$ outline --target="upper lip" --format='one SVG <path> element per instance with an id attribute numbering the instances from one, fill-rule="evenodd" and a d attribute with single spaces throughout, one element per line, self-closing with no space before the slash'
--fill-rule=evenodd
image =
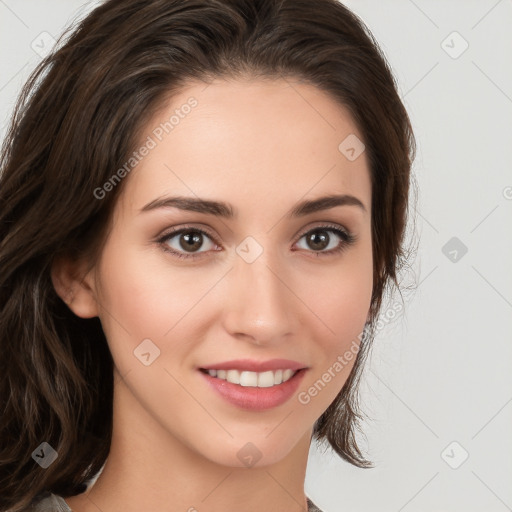
<path id="1" fill-rule="evenodd" d="M 212 369 L 221 370 L 229 370 L 234 369 L 242 371 L 251 371 L 256 372 L 275 371 L 281 369 L 299 370 L 307 367 L 299 362 L 285 359 L 275 359 L 264 361 L 259 361 L 247 359 L 237 359 L 239 360 L 234 360 L 222 362 L 200 367 L 201 369 L 208 370 Z"/>

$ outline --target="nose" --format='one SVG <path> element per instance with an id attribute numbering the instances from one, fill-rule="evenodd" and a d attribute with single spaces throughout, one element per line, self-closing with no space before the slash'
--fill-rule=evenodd
<path id="1" fill-rule="evenodd" d="M 224 327 L 229 334 L 240 339 L 245 339 L 254 345 L 274 345 L 282 342 L 297 333 L 300 314 L 299 307 L 301 302 L 293 295 L 291 279 L 273 259 L 272 262 L 264 251 L 256 261 L 249 263 L 240 257 L 235 258 L 234 267 L 227 277 L 225 301 L 223 311 Z"/>

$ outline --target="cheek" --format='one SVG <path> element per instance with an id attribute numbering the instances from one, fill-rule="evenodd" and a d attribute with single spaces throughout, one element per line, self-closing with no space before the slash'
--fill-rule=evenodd
<path id="1" fill-rule="evenodd" d="M 150 256 L 142 250 L 119 249 L 113 244 L 111 248 L 105 250 L 100 269 L 100 292 L 99 301 L 103 308 L 100 318 L 113 355 L 128 357 L 144 339 L 151 339 L 163 353 L 172 339 L 173 353 L 180 352 L 180 345 L 188 345 L 184 330 L 192 327 L 189 323 L 190 318 L 195 315 L 200 308 L 200 303 L 222 275 L 221 271 L 204 270 L 203 272 L 189 268 L 177 268 L 166 262 L 165 257 L 153 252 Z M 194 329 L 203 328 L 195 322 Z"/>
<path id="2" fill-rule="evenodd" d="M 371 259 L 364 264 L 348 265 L 340 269 L 329 279 L 319 283 L 314 293 L 310 292 L 308 302 L 315 306 L 311 308 L 317 318 L 313 319 L 317 326 L 315 333 L 314 354 L 311 360 L 315 362 L 312 371 L 301 387 L 297 395 L 297 402 L 306 408 L 314 418 L 320 416 L 336 397 L 349 377 L 355 363 L 365 322 L 367 317 L 371 299 L 372 285 Z"/>
<path id="3" fill-rule="evenodd" d="M 308 278 L 303 280 L 301 296 L 307 297 L 307 303 L 313 313 L 318 319 L 318 323 L 328 335 L 321 338 L 326 340 L 327 345 L 336 348 L 358 336 L 365 324 L 370 306 L 373 285 L 372 281 L 373 277 L 371 253 L 358 254 L 354 253 L 339 265 L 332 267 L 332 271 L 328 272 L 323 269 L 316 274 L 309 273 Z"/>
<path id="4" fill-rule="evenodd" d="M 101 267 L 101 300 L 110 314 L 105 315 L 108 325 L 117 328 L 123 328 L 135 337 L 155 335 L 161 335 L 172 326 L 173 317 L 171 316 L 178 301 L 176 294 L 171 293 L 172 286 L 168 286 L 157 271 L 152 271 L 135 252 L 131 254 L 123 250 L 123 257 L 119 257 L 118 251 L 112 249 L 106 254 Z M 167 311 L 167 315 L 162 314 Z"/>

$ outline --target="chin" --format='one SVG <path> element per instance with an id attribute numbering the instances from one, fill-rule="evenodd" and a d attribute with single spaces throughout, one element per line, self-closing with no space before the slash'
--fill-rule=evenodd
<path id="1" fill-rule="evenodd" d="M 271 433 L 262 433 L 260 428 L 258 433 L 247 432 L 247 435 L 237 435 L 231 439 L 226 432 L 225 439 L 209 437 L 202 446 L 196 446 L 196 451 L 203 457 L 218 465 L 235 468 L 246 468 L 271 466 L 278 463 L 289 456 L 300 440 L 300 435 L 292 436 L 298 438 L 294 444 L 290 435 L 286 435 L 283 439 L 283 435 L 291 432 L 271 432 L 275 425 L 265 431 Z M 308 447 L 310 435 L 308 432 Z"/>

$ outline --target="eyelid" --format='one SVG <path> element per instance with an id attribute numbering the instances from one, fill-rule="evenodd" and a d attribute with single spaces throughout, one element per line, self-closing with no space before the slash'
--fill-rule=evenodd
<path id="1" fill-rule="evenodd" d="M 176 228 L 171 228 L 162 232 L 157 238 L 157 240 L 161 240 L 170 237 L 171 235 L 175 235 L 185 231 L 194 231 L 202 232 L 209 236 L 212 240 L 214 242 L 218 245 L 220 245 L 218 241 L 216 236 L 211 229 L 206 226 L 200 225 L 201 226 L 193 225 L 188 225 L 186 224 Z"/>
<path id="2" fill-rule="evenodd" d="M 327 222 L 318 221 L 318 225 L 309 226 L 303 230 L 299 232 L 298 239 L 299 240 L 305 235 L 312 231 L 319 229 L 324 229 L 329 230 L 331 227 L 333 230 L 342 231 L 349 238 L 354 236 L 350 230 L 339 224 Z"/>

